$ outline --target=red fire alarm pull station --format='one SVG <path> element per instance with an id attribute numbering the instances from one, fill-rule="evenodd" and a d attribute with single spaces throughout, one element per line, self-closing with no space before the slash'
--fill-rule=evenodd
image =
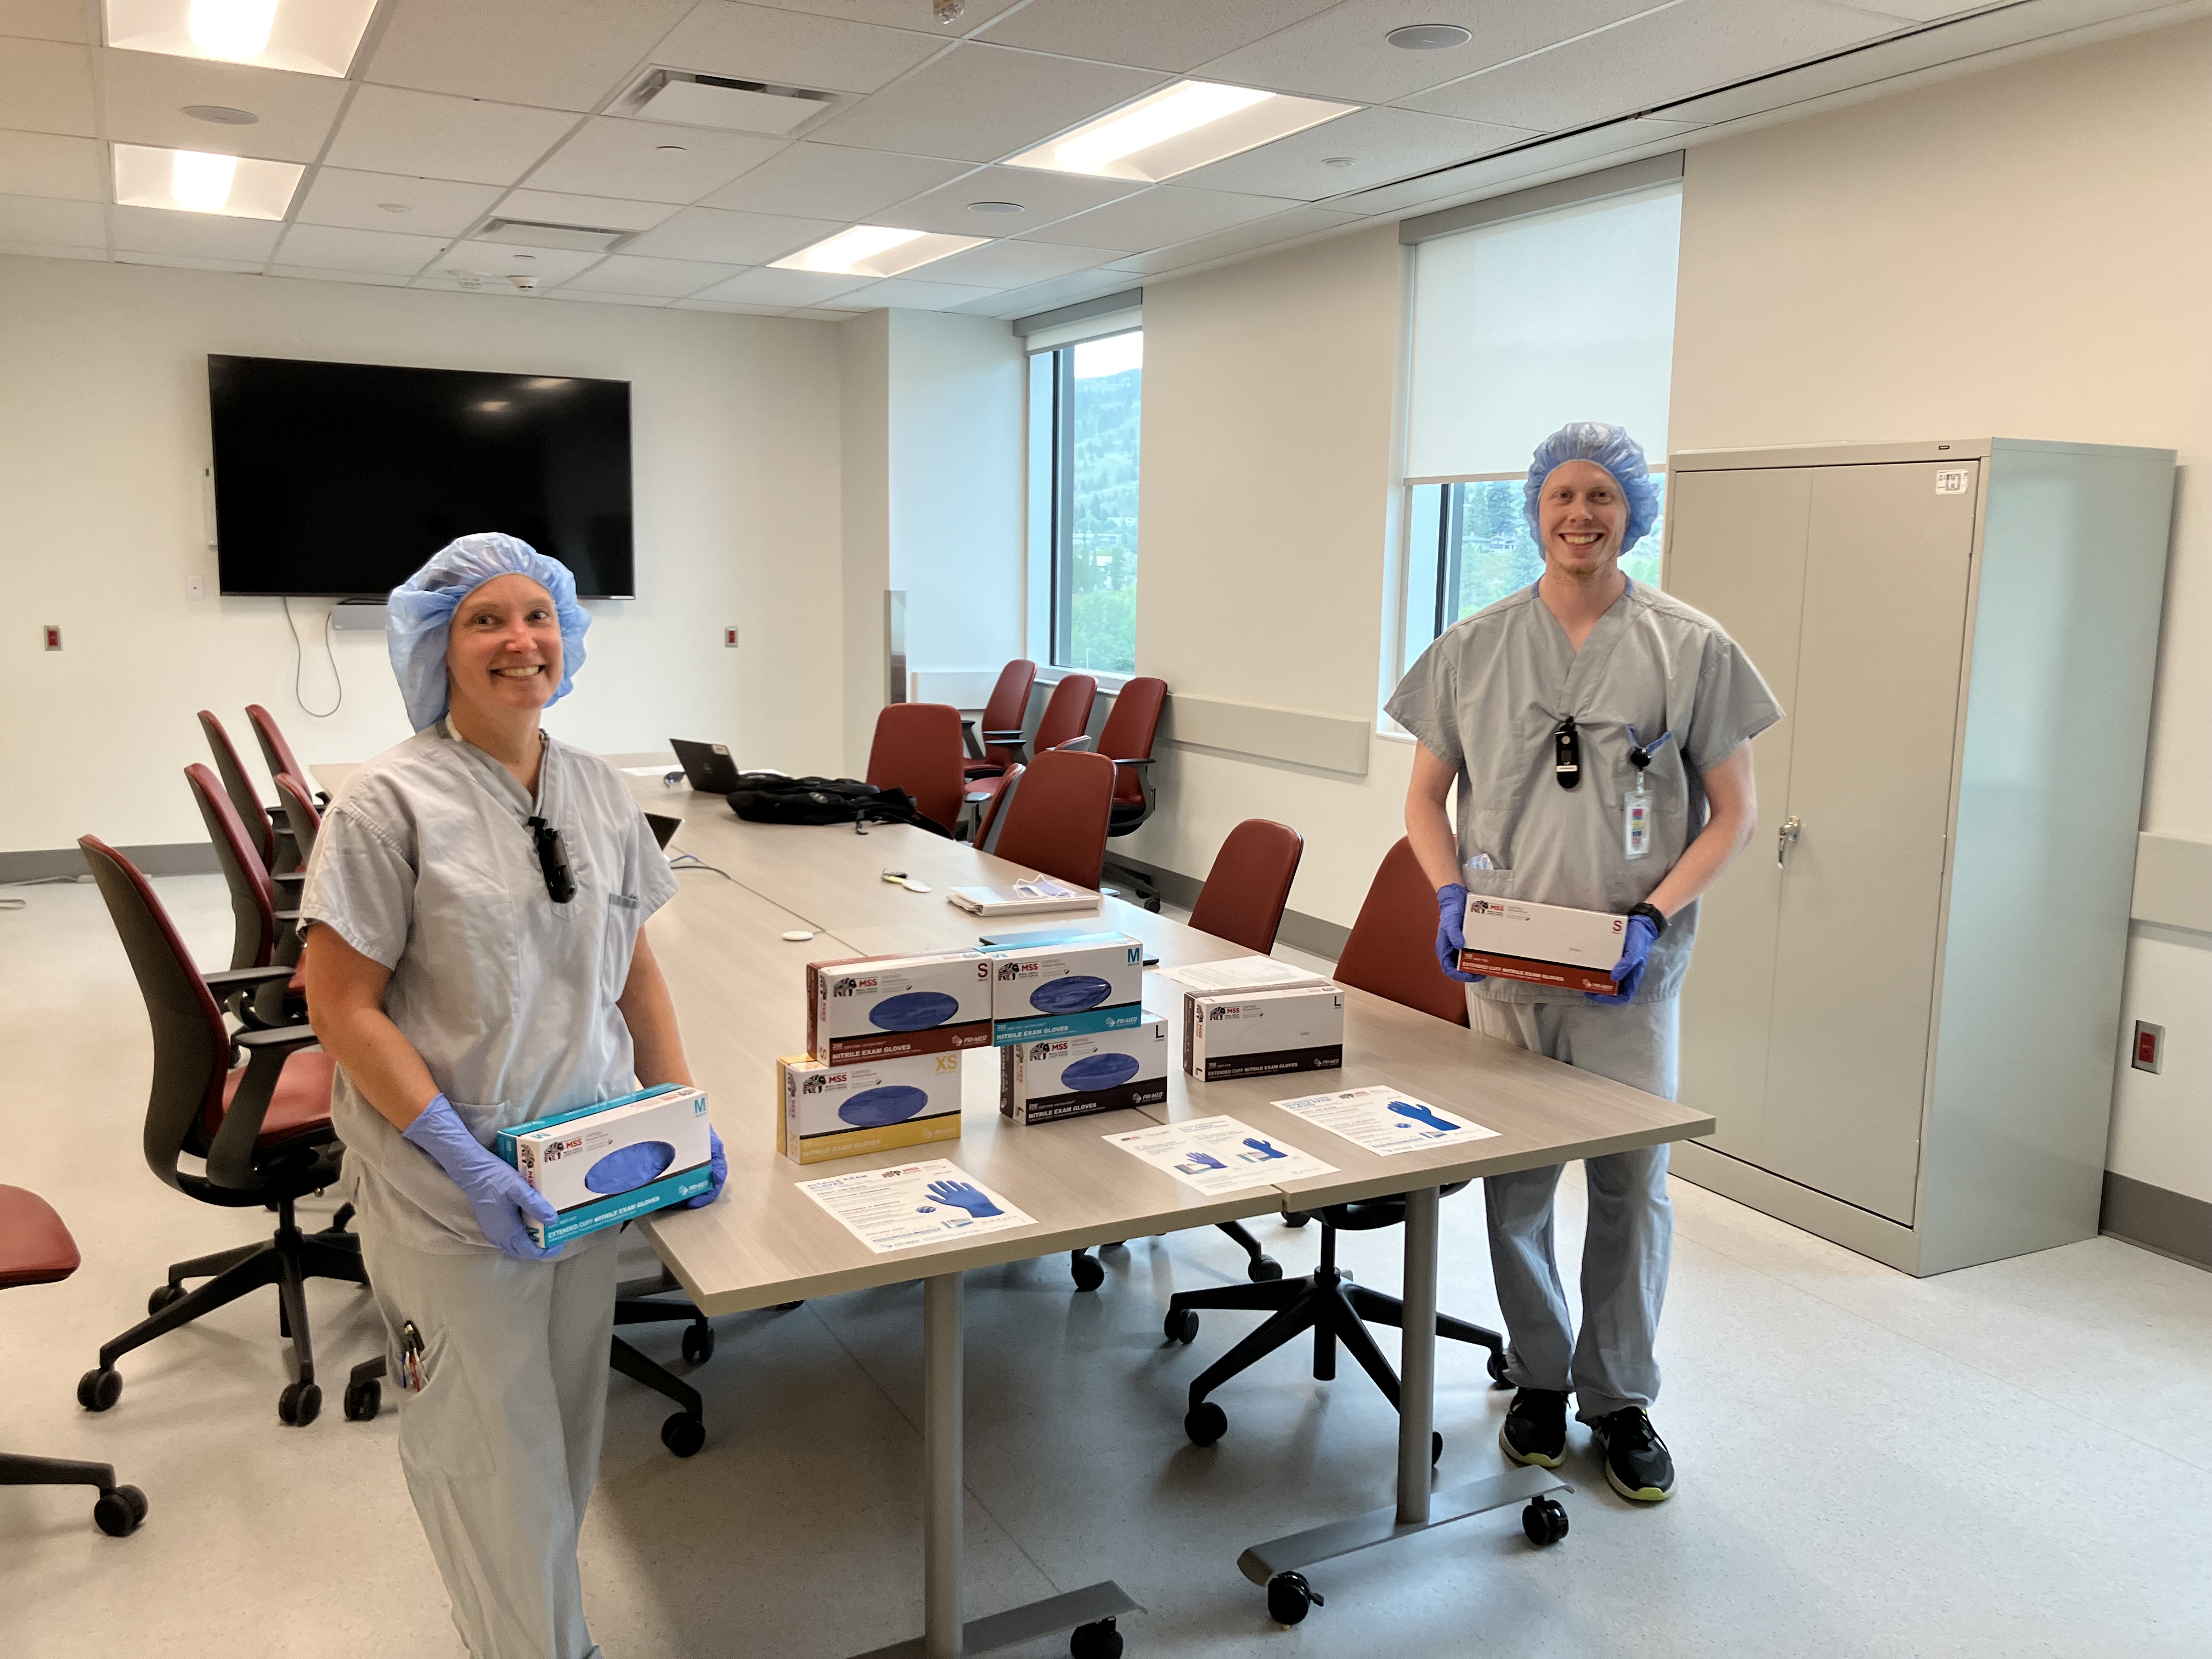
<path id="1" fill-rule="evenodd" d="M 2133 1068 L 2155 1074 L 2162 1072 L 2162 1061 L 2164 1031 L 2162 1026 L 2139 1021 L 2135 1024 L 2134 1048 L 2131 1061 Z"/>
<path id="2" fill-rule="evenodd" d="M 738 629 L 735 627 L 727 627 L 724 629 L 725 638 L 724 641 L 726 647 L 736 647 L 738 644 Z"/>
<path id="3" fill-rule="evenodd" d="M 63 649 L 61 628 L 55 625 L 46 625 L 43 627 L 44 647 L 46 651 L 56 652 Z"/>

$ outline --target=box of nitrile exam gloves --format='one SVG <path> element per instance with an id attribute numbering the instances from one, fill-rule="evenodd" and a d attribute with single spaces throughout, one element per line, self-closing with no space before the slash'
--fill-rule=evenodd
<path id="1" fill-rule="evenodd" d="M 1036 1124 L 1096 1113 L 1162 1103 L 1167 1099 L 1169 1047 L 1166 1021 L 1146 1014 L 1139 1024 L 1127 1029 L 1009 1045 L 1001 1048 L 1001 1113 L 1019 1125 Z"/>
<path id="2" fill-rule="evenodd" d="M 1335 983 L 1319 980 L 1310 984 L 1239 991 L 1185 992 L 1183 1070 L 1193 1078 L 1205 1081 L 1340 1068 L 1343 1064 L 1344 993 Z"/>
<path id="3" fill-rule="evenodd" d="M 840 1065 L 989 1046 L 994 1010 L 993 963 L 975 951 L 965 950 L 920 955 L 871 957 L 808 963 L 808 1053 L 818 1059 Z"/>
<path id="4" fill-rule="evenodd" d="M 557 1209 L 557 1220 L 549 1224 L 528 1223 L 528 1232 L 542 1249 L 555 1246 L 695 1197 L 710 1188 L 710 1127 L 707 1096 L 696 1088 L 668 1085 L 499 1131 L 495 1152 Z"/>
<path id="5" fill-rule="evenodd" d="M 1016 938 L 981 948 L 994 967 L 994 1042 L 1000 1046 L 1133 1027 L 1143 1020 L 1141 1003 L 1144 947 L 1140 941 L 1119 933 L 1054 934 L 1051 943 L 1036 945 Z"/>
<path id="6" fill-rule="evenodd" d="M 1465 908 L 1461 971 L 1603 994 L 1617 989 L 1608 973 L 1620 957 L 1625 940 L 1626 916 L 1490 896 L 1470 896 Z"/>
<path id="7" fill-rule="evenodd" d="M 778 1060 L 779 1103 L 778 1152 L 801 1164 L 958 1138 L 961 1128 L 961 1055 L 956 1052 L 850 1064 L 834 1064 L 803 1055 Z"/>

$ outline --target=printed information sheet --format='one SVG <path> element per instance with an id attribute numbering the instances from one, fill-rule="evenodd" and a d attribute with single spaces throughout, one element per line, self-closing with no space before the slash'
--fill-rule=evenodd
<path id="1" fill-rule="evenodd" d="M 1314 1095 L 1271 1103 L 1375 1153 L 1389 1155 L 1419 1151 L 1445 1142 L 1468 1142 L 1496 1136 L 1499 1133 L 1384 1085 Z"/>
<path id="2" fill-rule="evenodd" d="M 1285 985 L 1322 982 L 1325 976 L 1267 957 L 1251 955 L 1225 960 L 1192 964 L 1161 971 L 1163 977 L 1199 992 L 1224 991 Z"/>
<path id="3" fill-rule="evenodd" d="M 1029 1226 L 1035 1219 L 946 1159 L 938 1158 L 884 1169 L 869 1170 L 794 1183 L 876 1254 L 888 1254 L 961 1236 L 974 1236 Z"/>
<path id="4" fill-rule="evenodd" d="M 1108 1141 L 1208 1196 L 1334 1172 L 1334 1167 L 1296 1148 L 1275 1143 L 1237 1120 L 1223 1115 L 1106 1135 Z"/>

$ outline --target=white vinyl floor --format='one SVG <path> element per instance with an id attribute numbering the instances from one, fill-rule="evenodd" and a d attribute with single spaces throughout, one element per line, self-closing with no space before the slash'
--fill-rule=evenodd
<path id="1" fill-rule="evenodd" d="M 2130 1656 L 2212 1655 L 2212 1274 L 2108 1239 L 1917 1282 L 1679 1181 L 1660 1423 L 1682 1470 L 1676 1499 L 1647 1511 L 1615 1499 L 1576 1430 L 1571 1537 L 1548 1552 L 1528 1547 L 1510 1509 L 1316 1569 L 1328 1605 L 1295 1629 L 1276 1627 L 1233 1564 L 1245 1545 L 1388 1501 L 1394 1472 L 1394 1417 L 1347 1357 L 1334 1383 L 1317 1384 L 1297 1344 L 1222 1390 L 1230 1433 L 1201 1450 L 1180 1429 L 1188 1380 L 1258 1316 L 1209 1314 L 1194 1346 L 1163 1346 L 1159 1319 L 1170 1291 L 1241 1279 L 1242 1256 L 1210 1229 L 1110 1251 L 1102 1291 L 1074 1294 L 1060 1257 L 969 1276 L 969 1607 L 972 1615 L 1111 1576 L 1146 1607 L 1123 1622 L 1132 1656 Z M 281 1427 L 275 1402 L 288 1374 L 272 1291 L 258 1294 L 125 1358 L 121 1402 L 103 1416 L 79 1410 L 72 1391 L 100 1342 L 133 1322 L 169 1262 L 265 1236 L 268 1216 L 200 1206 L 157 1182 L 139 1152 L 150 1042 L 143 1008 L 95 890 L 88 884 L 10 889 L 27 907 L 0 915 L 0 1180 L 43 1193 L 73 1228 L 86 1262 L 67 1283 L 0 1292 L 0 1448 L 111 1462 L 151 1500 L 146 1525 L 121 1541 L 94 1530 L 87 1489 L 0 1489 L 0 1651 L 40 1659 L 323 1659 L 461 1654 L 396 1462 L 392 1408 L 368 1425 L 344 1421 L 331 1381 L 376 1346 L 366 1295 L 322 1281 L 309 1291 L 326 1408 L 307 1429 Z M 719 1352 L 692 1376 L 707 1397 L 708 1446 L 686 1462 L 661 1449 L 659 1397 L 615 1379 L 602 1473 L 581 1545 L 589 1617 L 609 1659 L 841 1659 L 919 1632 L 920 1290 L 909 1285 L 718 1321 Z M 1488 1390 L 1477 1353 L 1445 1346 L 1438 1401 L 1446 1484 L 1495 1471 L 1504 1396 Z M 1478 1192 L 1445 1202 L 1443 1307 L 1494 1322 Z M 204 961 L 222 960 L 230 924 L 212 876 L 158 884 Z M 1347 1265 L 1381 1288 L 1397 1288 L 1396 1232 L 1346 1237 Z M 1316 1235 L 1255 1224 L 1292 1273 L 1310 1267 Z M 1582 1190 L 1571 1171 L 1559 1224 L 1571 1284 Z M 641 1346 L 681 1368 L 673 1325 L 635 1334 Z"/>

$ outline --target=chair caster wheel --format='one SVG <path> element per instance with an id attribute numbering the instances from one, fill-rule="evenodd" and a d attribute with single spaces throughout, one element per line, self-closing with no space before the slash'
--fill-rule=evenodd
<path id="1" fill-rule="evenodd" d="M 1196 1445 L 1209 1446 L 1216 1443 L 1225 1432 L 1228 1425 L 1225 1413 L 1221 1407 L 1208 1401 L 1190 1408 L 1183 1420 L 1187 1437 Z"/>
<path id="2" fill-rule="evenodd" d="M 102 1493 L 95 1503 L 94 1516 L 95 1523 L 103 1533 L 112 1537 L 125 1537 L 137 1529 L 149 1511 L 148 1499 L 137 1487 L 125 1485 Z"/>
<path id="3" fill-rule="evenodd" d="M 1079 1291 L 1095 1291 L 1103 1284 L 1105 1277 L 1103 1267 L 1097 1260 L 1087 1254 L 1078 1253 L 1071 1255 L 1070 1269 L 1074 1285 Z"/>
<path id="4" fill-rule="evenodd" d="M 343 1395 L 343 1412 L 346 1420 L 358 1422 L 372 1421 L 380 1412 L 381 1383 L 373 1378 L 349 1383 Z"/>
<path id="5" fill-rule="evenodd" d="M 702 1449 L 707 1436 L 703 1423 L 700 1419 L 678 1412 L 664 1420 L 660 1433 L 664 1445 L 678 1458 L 689 1458 Z"/>
<path id="6" fill-rule="evenodd" d="M 1509 1377 L 1507 1362 L 1504 1353 L 1492 1352 L 1487 1358 L 1486 1369 L 1495 1389 L 1504 1389 L 1514 1387 Z"/>
<path id="7" fill-rule="evenodd" d="M 1194 1340 L 1200 1328 L 1200 1319 L 1196 1310 L 1189 1309 L 1178 1310 L 1171 1308 L 1164 1321 L 1164 1334 L 1169 1342 L 1188 1345 Z"/>
<path id="8" fill-rule="evenodd" d="M 122 1384 L 119 1374 L 111 1368 L 96 1368 L 83 1374 L 77 1385 L 76 1395 L 79 1405 L 87 1410 L 97 1413 L 109 1410 L 119 1398 Z"/>
<path id="9" fill-rule="evenodd" d="M 1311 1607 L 1325 1605 L 1325 1600 L 1299 1572 L 1288 1571 L 1273 1576 L 1266 1587 L 1268 1616 L 1285 1626 L 1297 1625 L 1305 1619 Z"/>
<path id="10" fill-rule="evenodd" d="M 784 1312 L 796 1310 L 805 1304 L 804 1298 L 775 1305 L 775 1311 Z"/>
<path id="11" fill-rule="evenodd" d="M 166 1283 L 156 1287 L 149 1295 L 147 1304 L 149 1316 L 156 1316 L 168 1306 L 183 1297 L 185 1292 L 180 1285 Z"/>
<path id="12" fill-rule="evenodd" d="M 1522 1518 L 1523 1531 L 1531 1544 L 1539 1547 L 1548 1547 L 1563 1540 L 1570 1530 L 1569 1517 L 1563 1505 L 1550 1497 L 1540 1496 L 1530 1500 L 1524 1509 Z"/>
<path id="13" fill-rule="evenodd" d="M 1251 1261 L 1248 1267 L 1248 1277 L 1252 1283 L 1263 1283 L 1279 1281 L 1284 1275 L 1281 1264 L 1270 1256 L 1262 1255 Z"/>
<path id="14" fill-rule="evenodd" d="M 1069 1646 L 1071 1659 L 1119 1659 L 1124 1650 L 1124 1639 L 1118 1631 L 1115 1617 L 1109 1615 L 1103 1620 L 1078 1626 L 1071 1634 Z"/>
<path id="15" fill-rule="evenodd" d="M 1290 1227 L 1301 1229 L 1307 1225 L 1312 1218 L 1309 1212 L 1285 1212 L 1281 1218 L 1284 1224 Z"/>
<path id="16" fill-rule="evenodd" d="M 294 1382 L 279 1395 L 278 1411 L 280 1421 L 287 1426 L 304 1427 L 314 1421 L 319 1413 L 321 1394 L 319 1385 L 310 1382 Z"/>
<path id="17" fill-rule="evenodd" d="M 681 1346 L 684 1359 L 693 1364 L 703 1364 L 712 1358 L 715 1347 L 715 1333 L 710 1325 L 695 1324 L 686 1328 L 683 1334 Z"/>

